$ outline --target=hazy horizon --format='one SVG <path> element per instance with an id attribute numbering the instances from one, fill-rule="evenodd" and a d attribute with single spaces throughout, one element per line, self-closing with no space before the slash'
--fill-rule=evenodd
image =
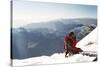
<path id="1" fill-rule="evenodd" d="M 54 3 L 37 2 L 30 1 L 13 1 L 13 27 L 18 27 L 26 25 L 33 22 L 34 23 L 44 22 L 52 20 L 61 19 L 66 19 L 81 18 L 92 18 L 96 19 L 97 17 L 97 6 L 91 5 L 78 5 L 74 4 Z"/>

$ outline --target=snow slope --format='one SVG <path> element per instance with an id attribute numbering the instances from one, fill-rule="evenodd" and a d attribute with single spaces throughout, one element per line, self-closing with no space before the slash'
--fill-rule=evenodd
<path id="1" fill-rule="evenodd" d="M 14 59 L 13 62 L 13 66 L 28 66 L 29 65 L 30 66 L 44 64 L 53 64 L 62 63 L 66 63 L 81 62 L 89 62 L 94 60 L 95 58 L 96 57 L 83 56 L 82 54 L 78 54 L 71 56 L 67 58 L 64 57 L 64 53 L 56 53 L 51 56 L 46 56 L 34 57 L 22 60 Z M 94 30 L 88 35 L 80 41 L 77 45 L 77 47 L 79 47 L 85 51 L 96 51 L 97 53 L 97 28 Z"/>
<path id="2" fill-rule="evenodd" d="M 77 43 L 77 47 L 80 47 L 82 50 L 87 51 L 97 51 L 97 28 L 90 33 L 90 34 L 85 37 L 79 42 Z"/>

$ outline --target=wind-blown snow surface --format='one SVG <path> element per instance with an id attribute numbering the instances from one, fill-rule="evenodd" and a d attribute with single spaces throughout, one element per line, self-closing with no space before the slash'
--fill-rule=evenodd
<path id="1" fill-rule="evenodd" d="M 97 28 L 95 29 L 88 35 L 79 42 L 77 43 L 77 47 L 80 47 L 82 50 L 87 51 L 97 51 Z"/>
<path id="2" fill-rule="evenodd" d="M 51 56 L 45 56 L 35 57 L 29 58 L 22 60 L 14 59 L 13 62 L 13 66 L 29 66 L 27 65 L 31 66 L 41 64 L 53 64 L 62 63 L 66 63 L 81 62 L 89 62 L 94 60 L 95 58 L 96 57 L 83 56 L 82 54 L 78 54 L 71 56 L 67 58 L 66 59 L 64 55 L 66 54 L 62 53 L 56 53 Z M 96 51 L 97 53 L 97 28 L 94 30 L 88 35 L 79 42 L 78 41 L 77 47 L 79 47 L 85 51 Z"/>

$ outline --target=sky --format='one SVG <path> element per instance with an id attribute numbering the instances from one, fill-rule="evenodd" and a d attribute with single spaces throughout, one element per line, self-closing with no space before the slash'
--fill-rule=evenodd
<path id="1" fill-rule="evenodd" d="M 30 23 L 36 23 L 50 21 L 50 20 L 63 19 L 79 18 L 97 18 L 97 6 L 93 5 L 80 5 L 61 3 L 50 3 L 40 2 L 24 1 L 13 1 L 13 26 L 14 28 L 19 27 L 26 25 Z"/>

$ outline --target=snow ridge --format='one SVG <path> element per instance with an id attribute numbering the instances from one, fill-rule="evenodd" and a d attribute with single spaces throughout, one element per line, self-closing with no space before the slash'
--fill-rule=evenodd
<path id="1" fill-rule="evenodd" d="M 83 56 L 82 54 L 78 54 L 71 56 L 67 58 L 65 58 L 64 53 L 56 53 L 51 56 L 46 56 L 34 57 L 22 60 L 14 59 L 13 62 L 13 66 L 28 66 L 29 65 L 30 66 L 44 64 L 53 64 L 62 63 L 66 63 L 81 62 L 88 62 L 93 61 L 96 57 L 85 56 L 87 55 Z M 97 41 L 96 43 L 97 39 L 97 28 L 94 30 L 88 35 L 80 41 L 77 45 L 77 47 L 79 47 L 85 51 L 93 51 L 97 52 Z"/>

